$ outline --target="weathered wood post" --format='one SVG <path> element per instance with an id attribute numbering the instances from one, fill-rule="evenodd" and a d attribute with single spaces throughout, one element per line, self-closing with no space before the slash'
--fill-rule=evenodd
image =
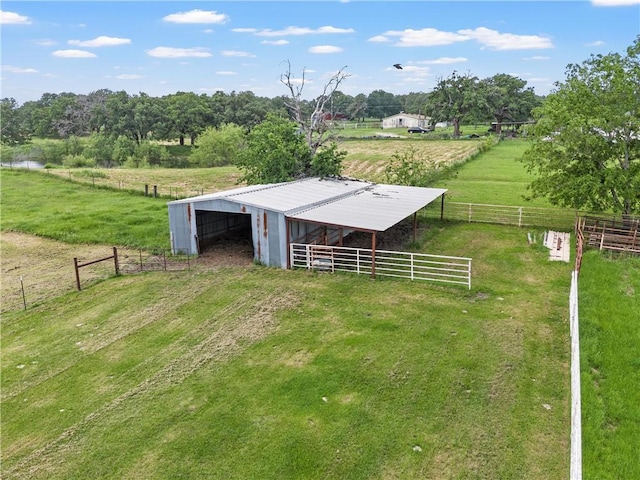
<path id="1" fill-rule="evenodd" d="M 74 257 L 74 266 L 76 279 L 76 283 L 78 291 L 81 291 L 81 286 L 79 272 L 78 262 L 78 258 L 76 257 Z"/>
<path id="2" fill-rule="evenodd" d="M 120 274 L 118 256 L 117 252 L 117 248 L 113 247 L 113 254 L 115 269 L 115 274 L 118 275 Z"/>

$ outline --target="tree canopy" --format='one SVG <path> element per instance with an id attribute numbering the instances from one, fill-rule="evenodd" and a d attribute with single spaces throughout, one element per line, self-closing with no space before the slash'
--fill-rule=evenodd
<path id="1" fill-rule="evenodd" d="M 269 114 L 265 120 L 254 128 L 247 134 L 245 148 L 239 153 L 236 165 L 244 172 L 240 181 L 250 184 L 273 183 L 288 181 L 309 176 L 320 176 L 339 175 L 341 168 L 341 162 L 346 153 L 338 151 L 335 146 L 323 149 L 314 154 L 296 123 L 273 114 Z"/>
<path id="2" fill-rule="evenodd" d="M 548 198 L 553 204 L 598 212 L 611 211 L 627 214 L 640 212 L 640 35 L 624 54 L 614 53 L 603 55 L 593 55 L 580 65 L 572 64 L 567 67 L 565 82 L 556 84 L 557 90 L 548 96 L 542 106 L 533 111 L 537 122 L 532 131 L 534 138 L 523 159 L 529 171 L 537 175 L 530 188 L 534 196 Z"/>
<path id="3" fill-rule="evenodd" d="M 454 136 L 460 136 L 460 126 L 467 117 L 480 118 L 487 117 L 488 105 L 478 78 L 469 74 L 460 74 L 454 71 L 448 78 L 440 79 L 436 86 L 427 99 L 426 112 L 435 122 L 446 121 L 451 121 L 454 128 Z"/>

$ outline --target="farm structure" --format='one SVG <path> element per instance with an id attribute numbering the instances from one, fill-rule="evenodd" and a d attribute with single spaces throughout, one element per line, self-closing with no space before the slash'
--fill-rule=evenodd
<path id="1" fill-rule="evenodd" d="M 431 118 L 418 114 L 411 114 L 403 112 L 383 118 L 382 123 L 382 129 L 391 128 L 397 128 L 428 127 Z"/>
<path id="2" fill-rule="evenodd" d="M 342 245 L 343 239 L 353 232 L 365 232 L 371 234 L 373 251 L 375 249 L 376 233 L 385 231 L 413 215 L 415 229 L 415 216 L 418 211 L 439 198 L 444 202 L 445 189 L 378 184 L 345 178 L 320 178 L 314 177 L 289 182 L 250 186 L 168 202 L 168 206 L 172 253 L 193 255 L 202 253 L 222 238 L 252 243 L 254 260 L 266 265 L 284 268 L 290 267 L 290 244 Z"/>

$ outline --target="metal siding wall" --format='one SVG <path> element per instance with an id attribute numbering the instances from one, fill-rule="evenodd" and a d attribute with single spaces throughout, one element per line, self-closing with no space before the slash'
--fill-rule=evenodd
<path id="1" fill-rule="evenodd" d="M 172 251 L 174 254 L 181 253 L 191 253 L 191 239 L 188 215 L 187 211 L 189 204 L 176 204 L 168 206 L 170 232 L 172 236 Z"/>
<path id="2" fill-rule="evenodd" d="M 191 203 L 168 204 L 170 230 L 172 234 L 173 244 L 173 253 L 197 254 L 196 234 L 197 230 L 196 215 L 196 210 L 203 211 L 250 214 L 255 259 L 266 265 L 286 268 L 287 258 L 287 240 L 286 221 L 283 214 L 258 208 L 233 203 L 223 199 L 216 199 Z M 300 224 L 302 231 L 306 230 L 306 224 Z M 191 216 L 187 211 L 191 207 Z"/>
<path id="3" fill-rule="evenodd" d="M 269 211 L 267 216 L 269 228 L 268 233 L 268 240 L 270 256 L 270 265 L 282 268 L 286 268 L 287 258 L 286 226 L 286 222 L 283 214 L 275 212 Z"/>
<path id="4" fill-rule="evenodd" d="M 252 224 L 252 235 L 254 247 L 254 258 L 265 265 L 269 265 L 269 254 L 265 228 L 264 225 L 264 218 L 266 214 L 265 210 L 258 208 L 251 208 Z"/>

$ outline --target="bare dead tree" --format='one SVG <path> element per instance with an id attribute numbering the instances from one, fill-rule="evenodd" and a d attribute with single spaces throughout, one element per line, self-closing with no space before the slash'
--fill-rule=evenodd
<path id="1" fill-rule="evenodd" d="M 304 135 L 311 151 L 314 156 L 319 147 L 332 139 L 330 122 L 327 118 L 327 112 L 332 118 L 334 112 L 327 110 L 333 95 L 338 89 L 341 83 L 351 75 L 345 73 L 346 66 L 337 71 L 324 86 L 322 94 L 309 103 L 313 110 L 309 115 L 304 110 L 304 104 L 302 96 L 306 81 L 306 70 L 303 69 L 301 80 L 297 82 L 291 70 L 291 63 L 287 61 L 287 71 L 280 76 L 280 80 L 289 90 L 290 98 L 284 102 L 291 114 L 292 120 L 296 122 L 300 130 Z"/>

